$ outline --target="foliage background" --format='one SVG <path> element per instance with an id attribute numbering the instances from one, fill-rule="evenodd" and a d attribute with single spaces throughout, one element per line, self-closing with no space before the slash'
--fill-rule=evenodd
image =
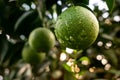
<path id="1" fill-rule="evenodd" d="M 54 32 L 54 26 L 56 19 L 55 15 L 56 16 L 60 15 L 62 12 L 62 10 L 69 6 L 73 4 L 76 5 L 80 5 L 85 7 L 89 4 L 89 0 L 0 0 L 0 80 L 101 80 L 99 79 L 106 80 L 119 80 L 120 78 L 120 58 L 119 60 L 120 54 L 120 2 L 119 0 L 115 0 L 115 4 L 113 0 L 102 0 L 108 4 L 109 10 L 104 10 L 106 9 L 99 10 L 99 8 L 96 3 L 93 5 L 94 7 L 93 11 L 99 21 L 100 26 L 100 30 L 99 35 L 95 43 L 87 49 L 78 51 L 74 50 L 71 55 L 67 50 L 63 50 L 60 48 L 60 44 L 56 41 L 56 45 L 55 46 L 47 55 L 46 60 L 41 63 L 37 66 L 32 66 L 22 60 L 21 53 L 23 47 L 27 40 L 29 35 L 32 30 L 38 27 L 46 27 L 50 29 L 50 30 Z M 63 55 L 62 54 L 66 55 L 67 59 L 63 61 L 59 58 Z M 63 4 L 58 4 L 58 2 L 60 2 Z M 103 16 L 106 15 L 107 13 L 107 16 Z"/>

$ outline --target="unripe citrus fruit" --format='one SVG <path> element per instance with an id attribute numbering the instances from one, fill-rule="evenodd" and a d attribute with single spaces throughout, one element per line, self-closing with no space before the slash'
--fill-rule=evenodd
<path id="1" fill-rule="evenodd" d="M 32 48 L 38 52 L 41 52 L 39 51 L 44 52 L 48 52 L 53 46 L 54 48 L 55 43 L 55 39 L 54 35 L 49 29 L 45 28 L 38 28 L 34 29 L 30 34 L 29 37 L 29 44 Z"/>
<path id="2" fill-rule="evenodd" d="M 66 47 L 74 49 L 82 49 L 86 48 L 92 44 L 96 39 L 98 35 L 99 29 L 99 25 L 97 20 L 95 16 L 92 12 L 85 8 L 80 6 L 75 6 L 71 7 L 66 10 L 59 16 L 55 26 L 55 33 L 58 40 L 64 47 Z"/>
<path id="3" fill-rule="evenodd" d="M 23 49 L 22 52 L 22 57 L 24 61 L 33 65 L 36 65 L 43 61 L 45 59 L 45 55 L 47 54 L 40 52 L 42 53 L 38 53 L 27 44 L 26 44 Z"/>

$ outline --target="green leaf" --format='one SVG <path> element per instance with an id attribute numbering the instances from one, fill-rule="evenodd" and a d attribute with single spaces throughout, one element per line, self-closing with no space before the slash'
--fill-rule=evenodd
<path id="1" fill-rule="evenodd" d="M 61 65 L 65 68 L 64 69 L 70 72 L 71 72 L 71 67 L 66 64 Z"/>
<path id="2" fill-rule="evenodd" d="M 74 75 L 74 74 L 66 71 L 64 74 L 64 80 L 77 80 Z"/>
<path id="3" fill-rule="evenodd" d="M 77 62 L 80 62 L 85 61 L 87 65 L 88 64 L 90 63 L 90 59 L 86 56 L 84 56 L 80 58 Z"/>
<path id="4" fill-rule="evenodd" d="M 85 56 L 81 57 L 78 61 L 85 61 L 83 60 L 89 61 L 89 58 Z"/>
<path id="5" fill-rule="evenodd" d="M 120 70 L 112 69 L 111 70 L 107 71 L 116 75 L 120 75 Z"/>
<path id="6" fill-rule="evenodd" d="M 116 55 L 114 50 L 112 49 L 108 49 L 110 50 L 105 50 L 104 53 L 105 56 L 109 58 L 109 61 L 113 64 L 111 65 L 117 66 L 118 64 L 118 62 L 117 55 Z"/>
<path id="7" fill-rule="evenodd" d="M 109 9 L 110 14 L 111 13 L 113 9 L 115 4 L 115 0 L 106 0 L 107 5 Z"/>
<path id="8" fill-rule="evenodd" d="M 0 36 L 0 66 L 2 64 L 7 52 L 8 48 L 8 42 L 5 38 L 1 38 Z"/>
<path id="9" fill-rule="evenodd" d="M 26 12 L 21 16 L 20 17 L 15 24 L 14 29 L 15 31 L 17 29 L 24 19 L 30 15 L 32 12 L 33 14 L 33 11 L 29 11 L 27 12 Z"/>

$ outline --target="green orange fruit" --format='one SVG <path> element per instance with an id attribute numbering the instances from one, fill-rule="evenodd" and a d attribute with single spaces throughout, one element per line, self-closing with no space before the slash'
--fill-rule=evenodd
<path id="1" fill-rule="evenodd" d="M 54 47 L 55 43 L 55 36 L 54 35 L 49 29 L 45 28 L 37 28 L 35 29 L 30 33 L 28 43 L 29 41 L 29 44 L 31 47 L 32 48 L 38 52 L 48 52 L 50 49 Z"/>
<path id="2" fill-rule="evenodd" d="M 25 44 L 25 46 L 23 48 L 22 53 L 22 57 L 24 61 L 33 65 L 37 65 L 43 61 L 45 59 L 46 53 L 41 52 L 39 53 L 38 53 L 33 49 L 28 45 L 30 44 Z"/>
<path id="3" fill-rule="evenodd" d="M 84 49 L 93 44 L 97 37 L 99 32 L 99 24 L 97 19 L 95 15 L 89 10 L 83 7 L 79 6 L 74 6 L 69 8 L 60 14 L 58 18 L 55 25 L 55 34 L 58 40 L 64 48 L 65 47 L 66 47 L 74 49 Z"/>

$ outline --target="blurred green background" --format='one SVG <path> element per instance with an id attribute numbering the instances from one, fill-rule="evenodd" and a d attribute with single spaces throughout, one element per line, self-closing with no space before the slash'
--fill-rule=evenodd
<path id="1" fill-rule="evenodd" d="M 0 0 L 0 80 L 120 80 L 120 0 Z M 96 16 L 99 22 L 100 28 L 99 34 L 97 39 L 93 45 L 86 49 L 78 51 L 72 49 L 66 48 L 64 51 L 60 46 L 60 45 L 56 39 L 56 44 L 54 48 L 47 54 L 45 61 L 41 62 L 37 66 L 33 66 L 28 63 L 24 62 L 21 56 L 21 53 L 24 45 L 28 39 L 30 32 L 34 29 L 38 27 L 45 27 L 49 29 L 54 32 L 54 25 L 58 16 L 66 9 L 73 4 L 83 6 L 92 10 Z M 77 57 L 76 59 L 74 58 Z"/>

